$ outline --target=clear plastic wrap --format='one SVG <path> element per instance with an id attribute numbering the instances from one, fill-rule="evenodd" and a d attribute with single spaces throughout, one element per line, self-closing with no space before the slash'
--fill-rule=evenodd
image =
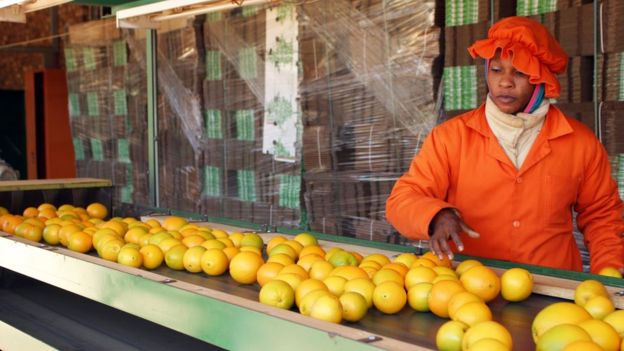
<path id="1" fill-rule="evenodd" d="M 147 166 L 146 97 L 145 93 L 146 77 L 138 62 L 131 55 L 122 31 L 115 29 L 115 20 L 92 21 L 70 27 L 70 34 L 65 43 L 64 57 L 67 75 L 70 120 L 76 159 L 77 175 L 81 177 L 94 177 L 111 179 L 116 189 L 116 197 L 118 201 L 129 203 L 146 203 L 148 198 Z"/>

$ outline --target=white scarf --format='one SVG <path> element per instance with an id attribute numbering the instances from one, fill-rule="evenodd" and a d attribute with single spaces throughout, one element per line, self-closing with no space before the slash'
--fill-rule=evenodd
<path id="1" fill-rule="evenodd" d="M 532 113 L 528 113 L 520 112 L 515 115 L 508 114 L 501 111 L 491 99 L 488 94 L 486 102 L 485 111 L 487 121 L 493 133 L 506 154 L 517 169 L 520 169 L 540 131 L 542 127 L 550 105 L 548 99 L 544 99 L 540 106 Z"/>

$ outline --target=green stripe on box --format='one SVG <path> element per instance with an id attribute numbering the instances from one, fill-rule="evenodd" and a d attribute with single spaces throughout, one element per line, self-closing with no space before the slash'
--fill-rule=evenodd
<path id="1" fill-rule="evenodd" d="M 222 130 L 222 124 L 221 111 L 216 109 L 208 109 L 205 114 L 205 132 L 208 138 L 215 139 L 223 139 Z"/>
<path id="2" fill-rule="evenodd" d="M 114 66 L 125 66 L 127 63 L 127 48 L 125 40 L 118 40 L 113 43 L 113 62 Z"/>
<path id="3" fill-rule="evenodd" d="M 258 12 L 258 6 L 243 6 L 242 9 L 242 13 L 243 17 L 250 17 L 255 16 Z"/>
<path id="4" fill-rule="evenodd" d="M 279 202 L 279 206 L 294 209 L 298 209 L 300 206 L 300 200 L 299 196 L 301 187 L 301 176 L 280 175 Z"/>
<path id="5" fill-rule="evenodd" d="M 220 168 L 212 166 L 204 166 L 204 175 L 203 194 L 207 196 L 219 197 L 222 194 L 221 189 L 221 181 Z"/>
<path id="6" fill-rule="evenodd" d="M 104 156 L 103 147 L 101 140 L 93 138 L 90 139 L 92 155 L 93 160 L 99 161 L 103 161 L 104 160 Z"/>
<path id="7" fill-rule="evenodd" d="M 132 184 L 128 184 L 121 188 L 120 192 L 121 202 L 126 203 L 133 203 L 133 198 L 134 189 Z"/>
<path id="8" fill-rule="evenodd" d="M 207 21 L 210 22 L 217 22 L 221 20 L 222 20 L 223 17 L 222 12 L 211 12 L 207 14 Z"/>
<path id="9" fill-rule="evenodd" d="M 254 111 L 249 109 L 247 110 L 239 110 L 235 111 L 236 129 L 236 135 L 238 140 L 242 140 L 251 141 L 255 140 L 254 119 Z"/>
<path id="10" fill-rule="evenodd" d="M 92 70 L 96 68 L 96 60 L 95 49 L 91 47 L 85 47 L 87 48 L 83 48 L 83 62 L 86 70 Z"/>
<path id="11" fill-rule="evenodd" d="M 257 76 L 257 72 L 256 51 L 255 47 L 250 47 L 246 48 L 239 49 L 238 60 L 239 58 L 239 73 L 242 79 L 255 79 Z"/>
<path id="12" fill-rule="evenodd" d="M 87 99 L 88 115 L 91 116 L 99 116 L 99 105 L 98 96 L 97 92 L 88 92 L 87 95 Z"/>
<path id="13" fill-rule="evenodd" d="M 69 113 L 70 117 L 76 117 L 80 115 L 80 104 L 79 95 L 76 93 L 70 93 L 69 96 Z"/>
<path id="14" fill-rule="evenodd" d="M 243 201 L 251 202 L 255 202 L 256 200 L 255 178 L 255 174 L 253 170 L 238 170 L 237 173 L 238 193 L 238 197 Z"/>
<path id="15" fill-rule="evenodd" d="M 118 90 L 114 91 L 114 114 L 117 115 L 127 115 L 128 113 L 127 102 L 126 90 L 124 89 L 120 89 L 122 90 Z"/>
<path id="16" fill-rule="evenodd" d="M 118 139 L 117 141 L 118 157 L 118 161 L 124 163 L 131 163 L 130 156 L 129 143 L 127 139 Z"/>
<path id="17" fill-rule="evenodd" d="M 620 53 L 619 52 L 620 58 L 620 62 L 619 83 L 619 96 L 618 100 L 620 101 L 624 101 L 624 54 Z"/>
<path id="18" fill-rule="evenodd" d="M 221 52 L 218 50 L 208 50 L 206 54 L 206 80 L 219 80 L 223 79 L 222 75 L 221 56 Z"/>
<path id="19" fill-rule="evenodd" d="M 471 109 L 477 107 L 477 80 L 476 75 L 477 73 L 476 66 L 457 66 L 455 67 L 445 67 L 443 76 L 444 84 L 444 88 L 445 110 L 449 111 L 454 110 L 458 110 Z"/>
<path id="20" fill-rule="evenodd" d="M 66 48 L 64 51 L 65 61 L 65 65 L 68 72 L 71 72 L 77 69 L 77 68 L 74 49 L 72 48 Z"/>
<path id="21" fill-rule="evenodd" d="M 85 155 L 83 143 L 81 139 L 74 136 L 73 141 L 73 145 L 74 149 L 75 157 L 76 160 L 80 161 L 85 159 Z"/>

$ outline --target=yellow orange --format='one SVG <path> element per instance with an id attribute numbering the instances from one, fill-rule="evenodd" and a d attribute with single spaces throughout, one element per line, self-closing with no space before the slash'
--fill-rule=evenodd
<path id="1" fill-rule="evenodd" d="M 200 264 L 203 272 L 210 276 L 217 276 L 222 274 L 228 269 L 229 261 L 227 256 L 222 250 L 218 249 L 208 249 L 202 254 Z"/>
<path id="2" fill-rule="evenodd" d="M 252 284 L 256 282 L 257 276 L 257 272 L 264 262 L 261 256 L 253 252 L 240 252 L 231 259 L 229 267 L 230 275 L 236 282 L 243 284 Z"/>
<path id="3" fill-rule="evenodd" d="M 86 253 L 92 249 L 92 237 L 88 234 L 81 231 L 73 232 L 73 233 L 69 234 L 68 241 L 68 247 L 70 250 L 82 253 Z"/>
<path id="4" fill-rule="evenodd" d="M 307 279 L 299 283 L 295 291 L 295 303 L 298 307 L 305 296 L 313 291 L 320 290 L 329 291 L 326 285 L 321 281 L 314 279 Z"/>
<path id="5" fill-rule="evenodd" d="M 91 203 L 91 204 L 87 206 L 86 211 L 89 216 L 94 218 L 103 219 L 108 215 L 108 209 L 103 204 L 99 203 L 95 202 L 97 203 Z"/>
<path id="6" fill-rule="evenodd" d="M 467 270 L 461 275 L 460 280 L 466 291 L 468 291 L 480 297 L 485 302 L 489 302 L 498 296 L 501 288 L 500 278 L 496 274 L 496 273 L 486 266 L 481 266 L 477 265 Z"/>
<path id="7" fill-rule="evenodd" d="M 276 262 L 265 262 L 258 270 L 256 276 L 258 284 L 262 286 L 269 281 L 274 279 L 279 273 L 283 269 L 284 265 Z"/>
<path id="8" fill-rule="evenodd" d="M 169 249 L 165 254 L 165 262 L 168 267 L 175 270 L 185 270 L 183 259 L 185 254 L 188 249 L 185 245 L 181 244 Z"/>
<path id="9" fill-rule="evenodd" d="M 162 263 L 164 259 L 164 255 L 162 250 L 157 245 L 151 244 L 142 247 L 139 251 L 142 256 L 143 267 L 150 270 L 158 268 Z"/>
<path id="10" fill-rule="evenodd" d="M 399 312 L 405 305 L 407 301 L 407 293 L 402 284 L 398 284 L 392 281 L 387 281 L 376 286 L 373 295 L 373 305 L 380 311 L 387 314 L 393 314 Z"/>
<path id="11" fill-rule="evenodd" d="M 430 311 L 429 307 L 428 302 L 429 295 L 433 286 L 433 284 L 426 282 L 421 282 L 423 283 L 418 283 L 410 287 L 407 293 L 408 303 L 410 307 L 417 311 L 422 312 L 426 312 Z"/>
<path id="12" fill-rule="evenodd" d="M 428 305 L 432 313 L 440 317 L 445 318 L 449 318 L 448 304 L 453 295 L 466 289 L 457 281 L 451 280 L 439 281 L 433 285 L 428 297 Z"/>

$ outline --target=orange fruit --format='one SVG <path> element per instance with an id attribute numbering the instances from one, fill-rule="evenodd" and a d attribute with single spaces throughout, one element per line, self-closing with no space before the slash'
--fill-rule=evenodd
<path id="1" fill-rule="evenodd" d="M 259 296 L 259 301 L 264 304 L 272 306 L 283 309 L 290 309 L 293 304 L 295 295 L 293 290 L 291 286 L 287 283 L 283 281 L 279 280 L 275 280 L 268 282 L 260 289 Z"/>
<path id="2" fill-rule="evenodd" d="M 313 263 L 310 268 L 309 274 L 310 278 L 313 278 L 319 280 L 323 280 L 327 278 L 333 270 L 335 268 L 330 263 L 324 260 L 322 260 Z"/>
<path id="3" fill-rule="evenodd" d="M 348 252 L 343 250 L 339 250 L 331 254 L 327 261 L 331 263 L 334 267 L 349 266 L 357 266 L 357 259 L 352 254 Z"/>
<path id="4" fill-rule="evenodd" d="M 225 230 L 217 229 L 213 229 L 209 232 L 216 238 L 227 238 L 229 235 Z"/>
<path id="5" fill-rule="evenodd" d="M 452 263 L 449 258 L 445 256 L 441 259 L 438 258 L 433 252 L 429 251 L 427 252 L 421 256 L 421 258 L 425 258 L 430 260 L 436 264 L 434 265 L 441 266 L 442 266 L 450 268 L 452 267 Z"/>
<path id="6" fill-rule="evenodd" d="M 95 202 L 87 206 L 86 211 L 89 216 L 94 218 L 103 219 L 108 215 L 108 211 L 106 207 L 103 204 Z"/>
<path id="7" fill-rule="evenodd" d="M 382 265 L 372 260 L 363 260 L 359 265 L 358 267 L 363 268 L 372 268 L 376 271 L 380 269 L 381 269 Z"/>
<path id="8" fill-rule="evenodd" d="M 229 266 L 230 275 L 235 281 L 241 284 L 252 284 L 256 282 L 257 272 L 264 263 L 262 257 L 255 253 L 251 252 L 241 252 L 233 257 Z"/>
<path id="9" fill-rule="evenodd" d="M 375 288 L 375 286 L 369 278 L 356 278 L 346 282 L 344 286 L 344 293 L 351 292 L 355 292 L 363 296 L 365 299 L 369 308 L 373 305 L 373 295 Z"/>
<path id="10" fill-rule="evenodd" d="M 152 218 L 145 221 L 145 224 L 149 225 L 152 228 L 161 227 L 161 225 L 159 221 L 155 219 Z"/>
<path id="11" fill-rule="evenodd" d="M 597 343 L 590 341 L 574 341 L 574 342 L 567 344 L 565 348 L 564 347 L 562 351 L 604 351 L 604 349 L 600 347 Z"/>
<path id="12" fill-rule="evenodd" d="M 586 311 L 588 311 L 593 318 L 601 320 L 611 313 L 615 311 L 615 307 L 613 303 L 610 298 L 603 296 L 595 296 L 587 301 L 584 307 Z"/>
<path id="13" fill-rule="evenodd" d="M 262 249 L 264 245 L 263 239 L 257 234 L 255 233 L 248 233 L 243 235 L 243 237 L 240 242 L 240 247 L 244 247 L 248 246 L 255 247 L 259 249 Z"/>
<path id="14" fill-rule="evenodd" d="M 43 232 L 43 238 L 45 242 L 51 245 L 58 245 L 59 243 L 59 238 L 58 233 L 61 227 L 59 224 L 53 224 L 46 226 L 46 227 Z"/>
<path id="15" fill-rule="evenodd" d="M 447 275 L 453 277 L 458 278 L 458 276 L 456 272 L 450 268 L 442 266 L 434 266 L 436 267 L 431 267 L 432 270 L 438 274 L 436 275 Z"/>
<path id="16" fill-rule="evenodd" d="M 537 342 L 536 350 L 563 350 L 567 345 L 576 341 L 591 341 L 590 335 L 582 328 L 577 325 L 569 324 L 560 324 L 549 329 L 544 334 L 540 336 Z"/>
<path id="17" fill-rule="evenodd" d="M 294 240 L 288 240 L 282 243 L 286 245 L 287 245 L 294 249 L 297 254 L 297 258 L 298 257 L 303 248 L 303 245 L 300 243 Z"/>
<path id="18" fill-rule="evenodd" d="M 168 250 L 165 254 L 165 262 L 168 267 L 175 270 L 184 270 L 185 268 L 183 260 L 185 254 L 188 249 L 185 245 L 181 244 L 173 247 Z"/>
<path id="19" fill-rule="evenodd" d="M 164 255 L 161 249 L 157 245 L 151 244 L 142 247 L 139 251 L 141 253 L 143 262 L 143 267 L 149 270 L 158 268 L 162 263 L 164 259 Z"/>
<path id="20" fill-rule="evenodd" d="M 508 330 L 500 324 L 494 321 L 483 321 L 485 322 L 478 323 L 470 327 L 465 333 L 462 340 L 462 350 L 470 350 L 473 344 L 482 339 L 495 339 L 504 344 L 510 351 L 512 347 L 512 337 Z"/>
<path id="21" fill-rule="evenodd" d="M 331 293 L 336 296 L 340 296 L 344 292 L 344 288 L 346 284 L 347 280 L 344 278 L 340 276 L 329 276 L 323 280 L 323 282 Z"/>
<path id="22" fill-rule="evenodd" d="M 268 282 L 276 278 L 280 271 L 283 269 L 284 265 L 276 262 L 266 262 L 259 268 L 256 274 L 256 278 L 259 285 L 262 286 Z"/>
<path id="23" fill-rule="evenodd" d="M 366 261 L 371 260 L 378 263 L 381 267 L 391 262 L 390 259 L 386 256 L 382 254 L 376 253 L 366 256 L 362 261 L 362 263 Z"/>
<path id="24" fill-rule="evenodd" d="M 100 257 L 106 260 L 114 262 L 118 262 L 118 255 L 120 251 L 124 246 L 124 242 L 120 239 L 113 239 L 115 240 L 110 240 L 104 243 L 98 247 L 97 252 Z"/>
<path id="25" fill-rule="evenodd" d="M 270 251 L 268 252 L 268 256 L 270 257 L 277 254 L 284 254 L 290 257 L 294 261 L 297 257 L 298 256 L 296 251 L 290 246 L 284 243 L 281 243 L 276 246 Z"/>
<path id="26" fill-rule="evenodd" d="M 129 229 L 128 230 L 124 235 L 124 239 L 126 242 L 137 243 L 139 242 L 140 237 L 148 232 L 149 231 L 142 227 L 134 227 Z"/>
<path id="27" fill-rule="evenodd" d="M 471 302 L 483 302 L 483 300 L 475 295 L 469 292 L 465 291 L 460 291 L 462 292 L 458 292 L 451 297 L 448 303 L 448 313 L 450 318 L 454 320 L 455 312 L 461 307 L 465 304 Z"/>
<path id="28" fill-rule="evenodd" d="M 51 210 L 56 211 L 56 207 L 52 204 L 48 203 L 42 203 L 36 208 L 40 211 L 45 210 Z M 0 209 L 0 213 L 2 212 Z"/>
<path id="29" fill-rule="evenodd" d="M 509 348 L 500 341 L 495 339 L 489 338 L 485 338 L 477 341 L 473 343 L 468 351 L 511 351 L 511 349 Z"/>
<path id="30" fill-rule="evenodd" d="M 308 272 L 310 271 L 312 264 L 318 261 L 324 261 L 324 260 L 321 256 L 314 254 L 309 254 L 305 256 L 301 256 L 297 262 L 297 264 L 301 266 L 303 268 Z"/>
<path id="31" fill-rule="evenodd" d="M 521 268 L 512 268 L 505 271 L 501 277 L 501 294 L 505 300 L 514 302 L 523 301 L 531 295 L 533 287 L 533 277 L 531 273 L 525 269 Z"/>
<path id="32" fill-rule="evenodd" d="M 209 239 L 211 240 L 206 240 L 201 243 L 201 247 L 202 246 L 207 249 L 219 249 L 221 250 L 227 247 L 227 245 L 218 239 Z M 199 236 L 191 236 L 193 237 L 188 237 L 182 240 L 187 240 L 187 242 L 192 238 L 196 238 Z M 194 239 L 198 242 L 200 240 L 196 239 Z M 239 251 L 241 251 L 240 248 Z M 242 246 L 241 249 L 243 248 Z"/>
<path id="33" fill-rule="evenodd" d="M 23 237 L 28 240 L 39 242 L 42 240 L 43 236 L 43 230 L 45 230 L 41 227 L 30 224 L 28 224 L 29 226 L 23 234 Z"/>
<path id="34" fill-rule="evenodd" d="M 197 273 L 202 272 L 201 262 L 201 258 L 203 254 L 206 250 L 203 246 L 196 246 L 191 248 L 190 248 L 184 253 L 183 260 L 183 264 L 185 269 L 189 272 L 193 273 Z"/>
<path id="35" fill-rule="evenodd" d="M 14 234 L 15 232 L 16 227 L 24 221 L 24 218 L 20 216 L 10 216 L 8 217 L 7 217 L 3 226 L 2 230 L 10 234 Z"/>
<path id="36" fill-rule="evenodd" d="M 623 340 L 624 338 L 624 310 L 615 310 L 617 311 L 611 313 L 604 318 L 603 321 L 611 325 L 616 331 Z"/>
<path id="37" fill-rule="evenodd" d="M 533 320 L 531 329 L 533 338 L 536 343 L 545 332 L 558 325 L 567 323 L 572 324 L 578 324 L 593 317 L 582 307 L 573 303 L 567 302 L 558 302 L 547 306 L 538 313 Z"/>
<path id="38" fill-rule="evenodd" d="M 393 314 L 398 312 L 403 309 L 407 301 L 407 293 L 402 285 L 391 281 L 387 281 L 376 286 L 373 295 L 373 305 L 380 311 L 387 314 Z"/>
<path id="39" fill-rule="evenodd" d="M 247 246 L 242 246 L 239 248 L 239 252 L 252 252 L 258 255 L 258 256 L 262 256 L 262 251 L 259 249 L 255 247 Z"/>
<path id="40" fill-rule="evenodd" d="M 305 280 L 304 278 L 297 274 L 293 273 L 279 273 L 275 278 L 275 280 L 281 280 L 287 283 L 296 291 L 296 290 L 301 283 L 301 282 Z"/>
<path id="41" fill-rule="evenodd" d="M 312 234 L 306 233 L 300 233 L 294 237 L 294 240 L 298 242 L 304 247 L 306 247 L 318 245 L 318 242 L 316 238 Z"/>
<path id="42" fill-rule="evenodd" d="M 460 280 L 466 291 L 468 291 L 480 297 L 485 302 L 489 302 L 498 296 L 501 288 L 500 278 L 496 274 L 496 273 L 486 266 L 479 266 L 477 265 L 467 270 L 461 275 Z"/>
<path id="43" fill-rule="evenodd" d="M 92 249 L 92 239 L 90 235 L 85 233 L 81 231 L 74 232 L 69 234 L 68 241 L 68 247 L 70 250 L 82 253 L 86 253 Z"/>
<path id="44" fill-rule="evenodd" d="M 620 337 L 615 329 L 609 324 L 601 320 L 591 319 L 579 323 L 578 326 L 584 329 L 590 336 L 593 342 L 600 346 L 605 351 L 618 351 L 620 348 Z"/>
<path id="45" fill-rule="evenodd" d="M 463 323 L 456 321 L 448 321 L 441 325 L 436 334 L 436 345 L 438 350 L 451 351 L 459 351 L 463 349 L 461 347 L 463 338 L 468 326 Z"/>
<path id="46" fill-rule="evenodd" d="M 602 296 L 607 297 L 609 296 L 607 291 L 603 284 L 599 281 L 590 279 L 591 280 L 586 280 L 580 283 L 575 290 L 574 300 L 577 305 L 582 306 L 586 304 L 588 300 L 596 296 Z"/>
<path id="47" fill-rule="evenodd" d="M 117 262 L 124 265 L 137 268 L 141 267 L 142 263 L 142 256 L 138 249 L 130 247 L 125 247 L 120 250 L 117 257 Z"/>
<path id="48" fill-rule="evenodd" d="M 468 259 L 463 261 L 459 263 L 455 269 L 455 272 L 460 276 L 466 271 L 471 268 L 475 266 L 481 266 L 482 264 L 480 261 L 472 259 Z"/>
<path id="49" fill-rule="evenodd" d="M 411 267 L 412 265 L 418 258 L 419 257 L 412 253 L 403 253 L 399 255 L 392 261 L 396 263 L 401 263 L 407 267 Z"/>
<path id="50" fill-rule="evenodd" d="M 622 276 L 621 272 L 617 269 L 613 267 L 604 267 L 597 273 L 600 275 L 604 276 L 608 276 L 618 278 L 622 278 Z"/>
<path id="51" fill-rule="evenodd" d="M 166 218 L 165 219 L 162 224 L 162 227 L 169 231 L 176 230 L 176 231 L 188 224 L 187 220 L 181 217 L 177 216 L 170 216 Z"/>
<path id="52" fill-rule="evenodd" d="M 340 323 L 342 319 L 342 307 L 338 298 L 330 294 L 325 294 L 318 297 L 312 306 L 310 312 L 310 316 L 316 319 L 323 320 L 329 322 L 336 323 Z"/>
<path id="53" fill-rule="evenodd" d="M 314 279 L 307 279 L 299 283 L 295 291 L 295 302 L 298 307 L 305 296 L 313 291 L 320 290 L 329 291 L 326 285 L 321 281 Z"/>
<path id="54" fill-rule="evenodd" d="M 427 282 L 423 282 L 414 285 L 410 287 L 407 293 L 407 297 L 409 306 L 415 310 L 421 312 L 426 312 L 430 311 L 429 307 L 428 302 L 429 295 L 433 286 L 433 284 Z"/>
<path id="55" fill-rule="evenodd" d="M 285 254 L 276 254 L 271 256 L 270 255 L 266 262 L 276 262 L 281 264 L 285 266 L 294 263 L 294 261 L 292 257 Z M 333 265 L 332 268 L 333 270 Z"/>
<path id="56" fill-rule="evenodd" d="M 267 253 L 271 252 L 272 249 L 279 244 L 280 244 L 288 240 L 288 239 L 283 236 L 279 235 L 272 237 L 267 243 L 267 245 L 266 249 Z"/>
<path id="57" fill-rule="evenodd" d="M 311 246 L 304 246 L 304 247 L 299 254 L 299 257 L 302 258 L 308 255 L 313 254 L 319 256 L 324 259 L 324 257 L 326 253 L 325 252 L 320 246 L 313 245 Z"/>
<path id="58" fill-rule="evenodd" d="M 236 247 L 227 247 L 221 250 L 226 254 L 227 257 L 229 262 L 234 256 L 240 252 L 240 250 Z"/>
<path id="59" fill-rule="evenodd" d="M 182 243 L 189 248 L 197 246 L 201 246 L 206 240 L 202 237 L 197 235 L 191 235 L 193 236 L 189 236 L 182 239 Z M 209 248 L 217 248 L 221 247 L 222 248 L 226 246 L 222 243 L 218 244 L 216 244 L 216 246 Z M 215 241 L 217 240 L 212 239 Z"/>
<path id="60" fill-rule="evenodd" d="M 73 233 L 82 231 L 82 227 L 78 225 L 72 224 L 61 227 L 59 230 L 59 239 L 62 245 L 66 247 L 69 245 L 69 235 Z"/>
<path id="61" fill-rule="evenodd" d="M 328 262 L 332 255 L 333 255 L 338 252 L 344 251 L 345 250 L 339 247 L 331 247 L 326 253 L 324 258 L 325 258 Z"/>
<path id="62" fill-rule="evenodd" d="M 39 215 L 39 211 L 37 208 L 33 207 L 29 207 L 24 210 L 22 215 L 27 218 L 32 218 L 37 217 L 38 213 Z"/>
<path id="63" fill-rule="evenodd" d="M 431 268 L 437 266 L 436 263 L 429 259 L 422 257 L 421 257 L 414 261 L 414 262 L 410 268 L 418 267 L 419 266 L 423 266 Z"/>
<path id="64" fill-rule="evenodd" d="M 457 281 L 451 280 L 439 281 L 433 285 L 428 298 L 428 305 L 432 313 L 440 317 L 445 318 L 449 318 L 448 304 L 453 295 L 466 289 Z"/>
<path id="65" fill-rule="evenodd" d="M 405 276 L 405 285 L 406 289 L 408 289 L 415 285 L 423 282 L 427 282 L 431 283 L 435 278 L 437 274 L 434 270 L 428 267 L 419 266 L 410 269 Z"/>
<path id="66" fill-rule="evenodd" d="M 344 320 L 351 322 L 356 322 L 360 320 L 365 316 L 367 312 L 369 307 L 365 297 L 356 292 L 346 292 L 339 297 L 340 303 L 342 307 L 342 316 Z"/>
<path id="67" fill-rule="evenodd" d="M 453 319 L 464 323 L 471 326 L 484 321 L 492 320 L 492 314 L 488 306 L 484 302 L 478 301 L 474 301 L 472 302 L 468 302 L 464 304 L 455 311 Z"/>
<path id="68" fill-rule="evenodd" d="M 303 279 L 307 279 L 309 278 L 308 273 L 304 268 L 298 265 L 293 263 L 285 266 L 284 267 L 279 273 L 281 274 L 285 274 L 292 273 L 300 275 Z"/>
<path id="69" fill-rule="evenodd" d="M 400 274 L 403 279 L 407 273 L 409 269 L 409 268 L 402 263 L 398 263 L 392 262 L 394 263 L 389 263 L 383 266 L 382 269 L 391 269 L 395 271 Z"/>
<path id="70" fill-rule="evenodd" d="M 180 240 L 172 238 L 169 238 L 162 240 L 157 246 L 161 249 L 163 253 L 166 253 L 170 248 L 183 244 Z"/>
<path id="71" fill-rule="evenodd" d="M 226 246 L 224 247 L 235 247 L 234 243 L 228 238 L 218 238 L 220 239 L 215 239 L 221 242 Z"/>
<path id="72" fill-rule="evenodd" d="M 352 266 L 341 266 L 333 269 L 329 276 L 337 275 L 341 276 L 347 280 L 347 281 L 358 278 L 364 278 L 368 279 L 368 275 L 365 271 L 358 267 Z"/>
<path id="73" fill-rule="evenodd" d="M 207 275 L 212 276 L 217 276 L 222 274 L 228 269 L 229 261 L 227 256 L 222 250 L 218 249 L 207 249 L 202 255 L 200 264 L 202 269 Z"/>
<path id="74" fill-rule="evenodd" d="M 390 269 L 381 269 L 374 274 L 372 281 L 376 286 L 388 281 L 394 282 L 403 286 L 404 284 L 404 280 L 400 273 L 394 270 Z"/>
<path id="75" fill-rule="evenodd" d="M 313 305 L 320 296 L 329 295 L 333 296 L 329 291 L 320 289 L 312 291 L 307 294 L 302 298 L 301 298 L 300 302 L 298 306 L 299 310 L 302 315 L 309 316 Z"/>

